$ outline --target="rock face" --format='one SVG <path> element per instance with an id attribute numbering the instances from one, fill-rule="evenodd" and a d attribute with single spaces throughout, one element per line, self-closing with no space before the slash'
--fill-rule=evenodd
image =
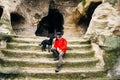
<path id="1" fill-rule="evenodd" d="M 15 10 L 17 5 L 22 1 L 20 0 L 16 2 L 15 0 L 8 0 L 10 1 L 6 0 L 2 1 L 4 0 L 0 0 L 0 8 L 4 10 L 1 10 L 0 14 L 1 12 L 0 25 L 0 33 L 10 34 L 14 34 L 14 32 L 11 25 L 10 12 L 14 11 Z"/>
<path id="2" fill-rule="evenodd" d="M 34 36 L 35 30 L 36 32 L 38 22 L 45 16 L 48 14 L 48 9 L 50 1 L 50 0 L 21 0 L 17 1 L 19 0 L 12 0 L 6 1 L 0 0 L 0 6 L 3 6 L 4 14 L 2 16 L 5 14 L 6 16 L 7 14 L 7 17 L 10 28 L 13 28 L 13 31 L 11 31 L 16 33 L 14 34 L 21 35 L 27 35 L 27 36 L 29 35 Z M 57 7 L 63 15 L 65 19 L 65 25 L 67 24 L 74 23 L 74 25 L 75 27 L 78 23 L 82 15 L 83 16 L 84 16 L 86 11 L 87 11 L 88 7 L 90 6 L 92 2 L 102 2 L 102 0 L 87 0 L 84 6 L 84 8 L 82 3 L 81 0 L 62 0 L 58 1 L 60 0 L 55 0 L 55 2 L 57 6 Z M 86 28 L 85 31 L 83 29 L 83 33 L 80 29 L 79 31 L 84 34 L 86 32 Z M 3 31 L 8 33 L 9 29 L 8 31 Z M 89 21 L 91 18 L 90 16 L 90 18 Z M 3 20 L 2 18 L 0 19 Z M 9 33 L 10 35 L 10 32 Z"/>
<path id="3" fill-rule="evenodd" d="M 1 16 L 1 24 L 4 24 L 3 20 L 4 21 L 5 21 L 4 18 L 7 19 L 7 23 L 6 24 L 9 29 L 10 27 L 10 33 L 8 29 L 2 27 L 4 27 L 4 25 L 0 27 L 3 28 L 3 30 L 1 29 L 4 33 L 5 32 L 11 34 L 11 31 L 16 33 L 18 35 L 25 35 L 30 36 L 28 35 L 34 36 L 35 31 L 37 27 L 38 26 L 36 26 L 41 19 L 42 18 L 48 14 L 48 9 L 50 0 L 18 0 L 20 1 L 16 0 L 0 0 L 0 6 L 1 6 L 0 8 L 3 8 L 3 14 Z M 62 13 L 65 17 L 68 14 L 67 11 L 72 8 L 76 7 L 77 5 L 81 0 L 68 0 L 66 1 L 62 0 L 58 1 L 60 0 L 55 0 L 55 2 L 58 8 Z M 13 27 L 13 31 L 12 29 Z"/>
<path id="4" fill-rule="evenodd" d="M 119 24 L 120 19 L 119 12 L 115 9 L 108 3 L 105 3 L 103 4 L 98 7 L 93 15 L 93 17 L 91 21 L 91 23 L 86 34 L 92 34 L 96 33 L 100 34 L 98 33 L 104 34 L 106 31 L 107 35 L 113 35 L 111 34 L 120 35 L 119 33 L 120 31 L 119 29 L 120 23 Z"/>
<path id="5" fill-rule="evenodd" d="M 120 50 L 120 15 L 118 10 L 114 8 L 108 3 L 104 3 L 100 5 L 95 11 L 92 17 L 92 19 L 89 26 L 88 30 L 85 36 L 85 37 L 89 37 L 92 41 L 92 43 L 94 43 L 98 45 L 101 50 L 102 48 L 103 52 L 101 56 L 103 55 L 104 56 L 105 64 L 105 68 L 110 71 L 108 72 L 110 72 L 109 77 L 116 77 L 114 76 L 120 77 L 118 73 L 120 73 L 119 71 L 120 67 L 119 69 L 115 64 L 117 61 L 115 60 L 119 57 L 120 53 L 119 54 Z M 114 70 L 110 70 L 110 69 L 114 68 L 113 67 L 113 65 L 115 69 Z M 99 52 L 98 54 L 97 52 L 96 55 L 100 56 Z M 119 62 L 116 64 L 120 64 Z M 103 61 L 103 59 L 100 60 Z"/>
<path id="6" fill-rule="evenodd" d="M 120 0 L 105 0 L 103 1 L 108 2 L 114 6 L 117 6 L 118 5 L 118 1 Z"/>
<path id="7" fill-rule="evenodd" d="M 97 6 L 102 3 L 102 0 L 86 0 L 85 5 L 84 3 L 84 6 L 82 2 L 77 5 L 79 6 L 75 7 L 71 12 L 70 11 L 68 17 L 66 17 L 66 24 L 73 24 L 77 27 L 78 27 L 80 34 L 81 35 L 85 34 L 88 27 L 90 21 L 92 17 L 92 15 Z"/>
<path id="8" fill-rule="evenodd" d="M 13 32 L 10 22 L 11 24 L 10 19 L 10 5 L 11 7 L 10 1 L 5 1 L 7 0 L 4 1 L 0 0 L 0 4 L 1 8 L 2 9 L 4 10 L 1 10 L 0 14 L 1 12 L 1 18 L 0 22 L 1 26 L 0 24 L 1 28 L 0 26 L 0 32 L 8 34 L 14 33 Z"/>

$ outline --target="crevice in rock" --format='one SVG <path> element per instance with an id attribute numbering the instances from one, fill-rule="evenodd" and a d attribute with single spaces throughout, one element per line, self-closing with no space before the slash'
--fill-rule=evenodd
<path id="1" fill-rule="evenodd" d="M 4 8 L 0 7 L 0 19 L 3 13 L 3 9 Z"/>
<path id="2" fill-rule="evenodd" d="M 89 26 L 90 22 L 92 18 L 92 16 L 94 12 L 97 7 L 98 6 L 103 2 L 92 2 L 88 8 L 85 15 L 81 17 L 79 21 L 78 22 L 78 26 L 79 24 L 82 29 L 83 30 L 85 31 L 83 31 L 85 34 Z"/>

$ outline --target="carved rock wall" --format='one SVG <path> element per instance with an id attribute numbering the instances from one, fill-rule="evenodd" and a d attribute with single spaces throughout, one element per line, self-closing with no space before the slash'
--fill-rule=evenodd
<path id="1" fill-rule="evenodd" d="M 6 24 L 3 22 L 2 21 L 6 21 L 3 18 L 3 16 L 6 20 L 7 18 L 7 24 L 8 22 L 7 28 L 9 25 L 9 27 L 11 31 L 16 33 L 17 35 L 21 35 L 34 36 L 35 31 L 37 27 L 38 22 L 42 19 L 40 18 L 42 18 L 47 15 L 48 11 L 49 4 L 50 0 L 0 0 L 0 5 L 3 9 L 4 10 L 3 13 L 2 17 L 1 16 L 1 24 Z M 76 7 L 77 5 L 81 0 L 66 0 L 68 1 L 62 0 L 55 0 L 55 4 L 56 3 L 58 9 L 62 12 L 65 17 L 68 13 L 67 11 L 71 9 L 72 8 Z M 11 34 L 12 33 L 8 31 L 10 30 L 4 30 L 0 29 L 4 32 Z M 0 27 L 4 29 L 2 26 Z M 14 31 L 12 29 L 13 27 Z"/>
<path id="2" fill-rule="evenodd" d="M 119 61 L 120 51 L 120 13 L 118 9 L 113 7 L 111 4 L 104 2 L 106 3 L 104 3 L 99 6 L 98 6 L 93 15 L 89 27 L 85 36 L 87 38 L 91 39 L 92 43 L 93 43 L 99 46 L 99 48 L 103 50 L 102 55 L 101 54 L 101 52 L 99 55 L 99 50 L 98 53 L 95 54 L 99 56 L 104 56 L 103 57 L 103 59 L 101 59 L 102 62 L 104 58 L 105 63 L 104 68 L 105 66 L 105 69 L 109 71 L 108 74 L 109 77 L 118 77 L 119 79 L 120 75 L 120 74 L 117 73 L 120 73 L 120 68 L 118 68 L 118 65 L 120 65 Z M 96 49 L 97 52 L 98 49 Z M 118 61 L 117 59 L 118 57 Z"/>

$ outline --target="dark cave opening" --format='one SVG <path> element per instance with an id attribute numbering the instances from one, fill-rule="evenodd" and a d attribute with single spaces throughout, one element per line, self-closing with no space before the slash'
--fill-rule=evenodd
<path id="1" fill-rule="evenodd" d="M 3 9 L 4 8 L 0 7 L 0 19 L 3 13 Z"/>
<path id="2" fill-rule="evenodd" d="M 15 33 L 18 34 L 19 34 L 19 33 L 24 31 L 24 28 L 22 28 L 26 22 L 24 17 L 18 13 L 16 12 L 14 12 L 10 14 L 11 22 L 12 27 Z"/>
<path id="3" fill-rule="evenodd" d="M 16 13 L 12 13 L 10 14 L 11 18 L 11 25 L 14 26 L 21 24 L 24 24 L 25 20 L 25 18 L 21 15 L 15 12 Z"/>
<path id="4" fill-rule="evenodd" d="M 36 36 L 48 36 L 48 37 L 53 35 L 57 32 L 60 32 L 65 33 L 63 31 L 64 27 L 63 29 L 64 19 L 63 14 L 61 13 L 59 9 L 57 9 L 57 6 L 54 0 L 51 0 L 49 6 L 48 11 L 48 15 L 42 18 L 38 25 L 37 24 L 37 29 L 35 33 Z"/>
<path id="5" fill-rule="evenodd" d="M 58 9 L 52 9 L 54 10 L 50 9 L 50 11 L 47 16 L 43 17 L 37 26 L 37 29 L 35 33 L 36 36 L 49 36 L 53 35 L 57 32 L 62 32 L 63 33 L 64 26 L 63 28 L 64 20 L 64 18 L 62 14 L 63 13 L 60 13 Z"/>
<path id="6" fill-rule="evenodd" d="M 102 2 L 92 2 L 87 10 L 85 15 L 81 17 L 78 23 L 78 26 L 79 24 L 84 31 L 85 34 L 89 26 L 90 22 L 92 18 L 92 16 L 95 10 Z"/>

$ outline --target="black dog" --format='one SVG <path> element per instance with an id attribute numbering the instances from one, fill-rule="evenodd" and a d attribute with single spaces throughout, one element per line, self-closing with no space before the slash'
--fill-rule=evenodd
<path id="1" fill-rule="evenodd" d="M 53 40 L 55 37 L 50 37 L 50 39 L 47 39 L 43 40 L 39 46 L 41 46 L 42 52 L 45 51 L 46 51 L 46 47 L 48 44 L 48 52 L 52 52 L 51 51 Z"/>

